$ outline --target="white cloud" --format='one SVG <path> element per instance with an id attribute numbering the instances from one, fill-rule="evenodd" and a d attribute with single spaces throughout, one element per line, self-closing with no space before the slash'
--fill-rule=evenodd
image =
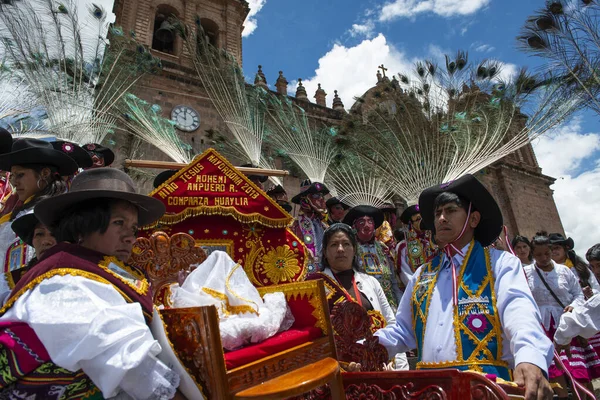
<path id="1" fill-rule="evenodd" d="M 490 0 L 396 0 L 383 6 L 378 17 L 380 21 L 389 21 L 404 17 L 405 18 L 415 18 L 417 15 L 425 13 L 433 13 L 444 17 L 448 17 L 460 15 L 470 15 L 489 4 Z"/>
<path id="2" fill-rule="evenodd" d="M 495 49 L 495 47 L 488 44 L 482 44 L 481 42 L 477 42 L 472 45 L 473 46 L 475 51 L 477 52 L 481 52 L 486 53 L 493 52 Z"/>
<path id="3" fill-rule="evenodd" d="M 576 250 L 580 256 L 584 256 L 588 248 L 595 244 L 600 242 L 600 215 L 597 209 L 600 202 L 600 164 L 597 160 L 600 149 L 600 133 L 582 133 L 581 120 L 575 119 L 570 123 L 554 130 L 534 143 L 534 149 L 543 173 L 558 179 L 553 186 L 555 200 L 566 234 L 575 240 Z M 581 171 L 583 165 L 592 165 L 586 170 Z"/>
<path id="4" fill-rule="evenodd" d="M 250 0 L 248 1 L 250 9 L 249 13 L 244 24 L 244 28 L 242 32 L 242 36 L 246 37 L 250 35 L 254 32 L 257 27 L 258 22 L 256 18 L 257 13 L 262 9 L 266 2 L 266 0 Z"/>
<path id="5" fill-rule="evenodd" d="M 351 29 L 347 32 L 353 37 L 364 37 L 368 39 L 372 38 L 374 35 L 375 24 L 372 20 L 368 20 L 361 24 L 353 24 Z"/>
<path id="6" fill-rule="evenodd" d="M 354 102 L 354 97 L 361 96 L 370 88 L 376 84 L 376 74 L 379 65 L 383 64 L 388 70 L 386 75 L 391 76 L 399 72 L 412 69 L 412 60 L 408 59 L 404 54 L 388 44 L 383 34 L 379 34 L 372 39 L 367 39 L 353 47 L 346 47 L 336 43 L 331 50 L 319 59 L 319 64 L 314 76 L 308 79 L 303 79 L 303 84 L 306 88 L 309 99 L 314 102 L 313 97 L 319 83 L 328 94 L 327 103 L 330 107 L 333 97 L 333 91 L 337 90 L 346 108 L 350 108 Z M 289 86 L 290 92 L 295 93 L 297 82 Z"/>

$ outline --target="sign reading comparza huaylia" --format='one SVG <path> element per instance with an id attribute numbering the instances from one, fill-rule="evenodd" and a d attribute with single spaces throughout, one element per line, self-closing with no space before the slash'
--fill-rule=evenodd
<path id="1" fill-rule="evenodd" d="M 171 223 L 181 220 L 190 215 L 229 215 L 243 222 L 254 222 L 271 227 L 287 227 L 293 218 L 222 156 L 213 149 L 209 149 L 202 154 L 196 157 L 192 163 L 181 170 L 155 190 L 150 195 L 162 201 L 165 205 L 167 210 L 163 222 Z"/>

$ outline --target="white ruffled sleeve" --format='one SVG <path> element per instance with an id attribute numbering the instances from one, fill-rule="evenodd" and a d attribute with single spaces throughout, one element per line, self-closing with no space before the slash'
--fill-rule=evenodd
<path id="1" fill-rule="evenodd" d="M 83 370 L 100 390 L 105 398 L 113 397 L 123 390 L 133 399 L 168 399 L 173 398 L 180 378 L 154 356 L 161 352 L 161 347 L 154 339 L 146 323 L 139 303 L 127 303 L 120 293 L 112 286 L 79 276 L 66 275 L 53 277 L 42 282 L 21 296 L 2 317 L 0 321 L 22 321 L 28 323 L 37 335 L 55 364 L 71 371 Z"/>

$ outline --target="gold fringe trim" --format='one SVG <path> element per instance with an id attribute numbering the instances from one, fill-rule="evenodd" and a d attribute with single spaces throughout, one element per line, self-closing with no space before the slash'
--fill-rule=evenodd
<path id="1" fill-rule="evenodd" d="M 115 257 L 111 256 L 105 256 L 98 266 L 106 272 L 112 275 L 135 291 L 137 293 L 141 295 L 145 295 L 148 293 L 149 285 L 148 281 L 142 273 L 137 270 L 126 265 Z M 109 269 L 108 266 L 111 262 L 130 274 L 141 282 L 141 287 L 137 287 L 117 273 Z"/>
<path id="2" fill-rule="evenodd" d="M 166 324 L 162 315 L 159 309 L 157 307 L 157 313 L 162 323 L 165 328 L 165 336 L 171 348 L 177 359 L 183 367 L 199 389 L 202 395 L 205 399 L 207 398 L 204 392 L 203 386 L 198 383 L 195 376 L 180 359 L 178 354 L 174 346 L 169 337 L 167 329 L 168 325 Z M 223 353 L 222 348 L 221 351 Z"/>
<path id="3" fill-rule="evenodd" d="M 10 220 L 12 216 L 12 212 L 9 212 L 0 218 L 0 225 L 9 221 L 11 221 Z M 23 204 L 27 204 L 28 203 L 34 199 L 36 195 L 33 195 L 26 199 Z"/>
<path id="4" fill-rule="evenodd" d="M 4 273 L 5 279 L 10 290 L 12 291 L 16 285 L 14 281 L 13 277 L 10 271 Z"/>
<path id="5" fill-rule="evenodd" d="M 4 314 L 25 292 L 32 289 L 44 280 L 49 279 L 55 276 L 63 276 L 67 275 L 78 276 L 93 280 L 100 283 L 112 285 L 125 299 L 129 303 L 133 303 L 132 299 L 117 287 L 103 277 L 89 272 L 70 268 L 58 268 L 45 273 L 35 278 L 22 288 L 13 296 L 8 299 L 8 300 L 0 310 L 0 316 Z"/>
<path id="6" fill-rule="evenodd" d="M 229 216 L 240 222 L 245 224 L 258 223 L 270 228 L 287 228 L 291 222 L 290 218 L 276 219 L 267 217 L 258 213 L 247 214 L 243 214 L 233 207 L 215 206 L 199 206 L 197 207 L 188 208 L 181 212 L 176 214 L 166 214 L 153 224 L 145 226 L 141 229 L 146 230 L 155 228 L 160 224 L 169 225 L 173 225 L 192 217 L 201 216 L 212 216 L 216 215 L 223 216 Z"/>

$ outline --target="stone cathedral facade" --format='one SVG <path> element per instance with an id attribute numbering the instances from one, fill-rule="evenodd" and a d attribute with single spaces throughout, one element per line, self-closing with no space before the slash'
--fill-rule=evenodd
<path id="1" fill-rule="evenodd" d="M 210 147 L 206 131 L 228 132 L 227 128 L 207 97 L 195 75 L 190 57 L 179 37 L 167 43 L 157 40 L 157 33 L 170 16 L 175 16 L 193 26 L 197 15 L 212 44 L 227 49 L 242 64 L 242 33 L 244 21 L 249 11 L 248 4 L 243 0 L 115 0 L 116 23 L 126 31 L 135 30 L 137 39 L 149 47 L 153 54 L 161 58 L 164 68 L 160 75 L 147 78 L 138 87 L 136 94 L 143 99 L 161 106 L 165 117 L 171 117 L 181 113 L 191 116 L 180 130 L 183 140 L 191 145 L 196 154 Z M 564 232 L 550 187 L 555 180 L 543 174 L 538 164 L 531 146 L 527 145 L 482 171 L 478 177 L 488 188 L 498 201 L 511 236 L 518 233 L 530 237 L 538 230 L 543 229 L 549 232 Z M 333 125 L 339 124 L 345 113 L 344 106 L 335 92 L 332 109 L 326 106 L 326 91 L 319 88 L 312 98 L 300 84 L 293 100 L 299 102 L 311 117 Z M 145 159 L 168 160 L 158 149 L 146 145 L 142 150 Z M 280 94 L 288 94 L 287 81 L 281 71 L 278 77 L 273 77 L 273 85 Z M 286 177 L 284 184 L 291 196 L 298 192 L 300 179 L 296 177 Z M 117 143 L 117 153 L 121 160 L 130 153 L 130 143 Z M 269 80 L 259 67 L 257 74 L 260 78 L 255 83 L 265 85 Z M 369 91 L 362 97 L 368 101 Z M 143 189 L 150 191 L 147 183 Z"/>

